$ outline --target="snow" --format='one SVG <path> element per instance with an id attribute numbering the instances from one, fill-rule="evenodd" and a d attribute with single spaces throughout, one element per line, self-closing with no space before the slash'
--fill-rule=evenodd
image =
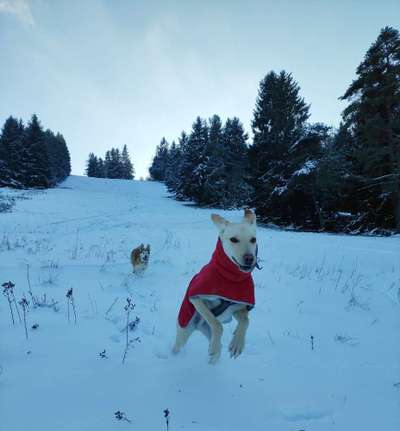
<path id="1" fill-rule="evenodd" d="M 308 175 L 316 168 L 317 164 L 318 163 L 314 160 L 309 160 L 304 163 L 304 164 L 299 170 L 295 171 L 293 175 L 296 176 L 304 175 Z"/>
<path id="2" fill-rule="evenodd" d="M 276 194 L 280 195 L 286 192 L 287 190 L 287 185 L 283 185 L 285 186 L 278 186 L 274 188 L 273 193 L 278 193 Z"/>
<path id="3" fill-rule="evenodd" d="M 338 216 L 343 217 L 351 217 L 354 215 L 352 214 L 353 213 L 340 211 L 336 213 Z"/>
<path id="4" fill-rule="evenodd" d="M 0 299 L 0 429 L 6 431 L 69 431 L 166 430 L 163 409 L 171 410 L 169 430 L 233 431 L 249 429 L 282 431 L 377 430 L 394 431 L 400 429 L 400 258 L 400 238 L 355 237 L 258 229 L 259 254 L 264 269 L 254 273 L 256 285 L 256 308 L 251 312 L 246 351 L 237 360 L 229 359 L 227 348 L 234 326 L 225 326 L 224 349 L 219 365 L 212 366 L 207 363 L 207 342 L 201 334 L 195 334 L 181 354 L 174 356 L 169 352 L 175 333 L 176 316 L 187 285 L 191 278 L 209 258 L 216 242 L 216 231 L 210 220 L 211 210 L 188 206 L 168 198 L 164 186 L 157 183 L 71 177 L 59 187 L 46 191 L 24 193 L 24 199 L 16 199 L 12 212 L 0 214 L 0 282 L 14 281 L 17 300 L 28 293 L 26 270 L 28 263 L 33 294 L 58 301 L 59 312 L 46 308 L 30 308 L 28 315 L 29 341 L 21 324 L 12 325 L 5 296 Z M 142 278 L 132 275 L 128 256 L 132 248 L 142 242 L 152 246 L 151 264 Z M 140 322 L 130 336 L 134 341 L 123 366 L 125 314 L 124 307 L 129 294 L 136 305 L 130 317 L 140 317 Z M 77 324 L 67 318 L 67 290 L 72 287 L 76 307 Z M 228 219 L 239 220 L 239 211 L 221 212 Z M 113 414 L 119 410 L 132 421 L 118 421 Z M 35 323 L 40 325 L 35 331 L 30 328 Z M 98 355 L 105 349 L 107 358 Z"/>

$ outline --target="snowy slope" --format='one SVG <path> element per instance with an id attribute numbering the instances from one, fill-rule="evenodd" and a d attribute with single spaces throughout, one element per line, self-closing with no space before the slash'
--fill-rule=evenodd
<path id="1" fill-rule="evenodd" d="M 29 341 L 25 340 L 23 324 L 12 326 L 6 298 L 0 297 L 0 431 L 65 431 L 166 430 L 162 411 L 168 407 L 171 412 L 170 430 L 232 431 L 241 430 L 305 431 L 352 430 L 400 430 L 400 238 L 350 237 L 259 229 L 258 240 L 264 269 L 255 273 L 257 306 L 252 312 L 245 353 L 235 361 L 229 358 L 226 348 L 234 326 L 225 327 L 224 349 L 220 364 L 208 366 L 206 340 L 200 335 L 193 336 L 183 352 L 175 357 L 170 354 L 177 312 L 186 287 L 193 274 L 208 261 L 216 241 L 216 231 L 208 216 L 214 211 L 194 208 L 169 199 L 163 186 L 156 183 L 70 177 L 61 187 L 43 192 L 28 192 L 17 202 L 12 213 L 0 214 L 0 282 L 13 281 L 18 299 L 28 292 L 26 269 L 29 263 L 33 293 L 58 301 L 59 312 L 44 308 L 30 309 L 27 317 L 29 327 L 38 322 L 38 330 L 29 329 Z M 129 251 L 141 241 L 152 245 L 151 266 L 142 278 L 131 275 Z M 121 364 L 124 348 L 125 301 L 130 294 L 136 304 L 132 317 L 138 316 L 141 322 L 129 337 L 141 339 L 132 344 L 125 365 Z M 67 320 L 67 289 L 74 288 L 78 324 Z M 133 423 L 115 420 L 114 411 L 122 410 Z M 239 219 L 240 212 L 221 212 L 232 220 Z M 98 356 L 105 348 L 107 359 Z M 105 314 L 117 297 L 115 305 Z M 311 350 L 311 335 L 315 345 Z"/>

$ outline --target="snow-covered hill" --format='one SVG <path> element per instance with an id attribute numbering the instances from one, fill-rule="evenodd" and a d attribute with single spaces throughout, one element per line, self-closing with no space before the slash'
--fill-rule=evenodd
<path id="1" fill-rule="evenodd" d="M 210 220 L 211 210 L 199 209 L 170 200 L 163 186 L 156 183 L 70 177 L 61 187 L 43 192 L 24 192 L 11 213 L 0 214 L 0 282 L 12 281 L 17 299 L 28 294 L 27 269 L 29 265 L 32 294 L 58 302 L 59 312 L 49 308 L 30 308 L 27 316 L 29 340 L 25 339 L 24 324 L 12 325 L 6 297 L 0 298 L 0 431 L 62 431 L 167 430 L 162 411 L 167 408 L 171 411 L 170 430 L 229 431 L 284 431 L 373 430 L 394 431 L 400 428 L 400 238 L 351 237 L 259 229 L 258 238 L 263 270 L 254 273 L 256 284 L 256 308 L 252 312 L 245 353 L 235 361 L 228 357 L 227 344 L 234 326 L 225 327 L 224 349 L 220 364 L 208 366 L 206 340 L 200 335 L 193 336 L 183 352 L 176 357 L 170 354 L 177 312 L 189 280 L 209 259 L 216 242 L 216 231 Z M 142 278 L 132 275 L 128 253 L 142 241 L 152 246 L 151 266 Z M 139 317 L 140 321 L 129 337 L 133 340 L 125 365 L 121 364 L 125 343 L 125 306 L 128 295 L 137 304 L 131 318 Z M 72 309 L 68 322 L 66 292 L 72 286 L 78 320 L 75 326 Z M 123 411 L 132 422 L 117 421 L 115 411 Z M 231 220 L 240 218 L 240 212 L 219 212 Z M 105 350 L 105 359 L 98 354 Z"/>

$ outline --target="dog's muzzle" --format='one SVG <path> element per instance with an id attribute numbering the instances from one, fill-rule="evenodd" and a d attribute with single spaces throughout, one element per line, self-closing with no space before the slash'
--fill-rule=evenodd
<path id="1" fill-rule="evenodd" d="M 232 260 L 238 265 L 241 271 L 246 272 L 252 272 L 256 267 L 259 271 L 263 268 L 259 266 L 258 250 L 258 246 L 257 244 L 254 258 L 252 255 L 245 255 L 244 257 L 246 263 L 246 259 L 249 263 L 250 259 L 250 256 L 251 256 L 251 264 L 245 265 L 240 264 L 232 255 Z"/>

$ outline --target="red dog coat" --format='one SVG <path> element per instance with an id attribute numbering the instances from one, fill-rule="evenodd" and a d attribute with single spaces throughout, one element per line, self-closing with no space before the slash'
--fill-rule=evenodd
<path id="1" fill-rule="evenodd" d="M 254 285 L 252 277 L 250 273 L 242 272 L 238 267 L 225 253 L 220 239 L 218 239 L 217 245 L 210 262 L 202 268 L 200 272 L 195 275 L 191 281 L 187 290 L 180 309 L 178 318 L 178 322 L 181 327 L 185 327 L 188 325 L 195 314 L 195 308 L 188 298 L 193 297 L 214 297 L 236 303 L 242 303 L 247 305 L 250 310 L 255 305 L 254 290 Z"/>

